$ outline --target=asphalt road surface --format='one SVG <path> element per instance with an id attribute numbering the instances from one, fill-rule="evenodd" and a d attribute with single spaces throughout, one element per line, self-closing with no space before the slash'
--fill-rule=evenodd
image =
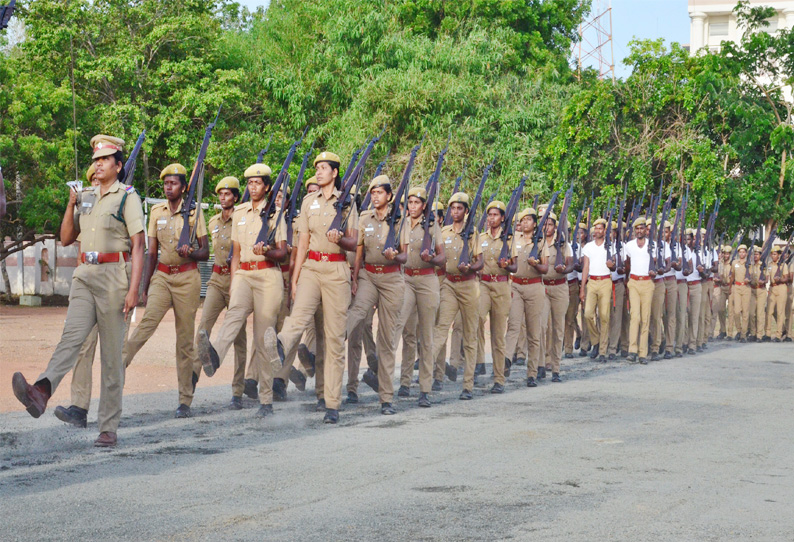
<path id="1" fill-rule="evenodd" d="M 363 384 L 361 405 L 344 407 L 338 427 L 322 425 L 322 414 L 313 412 L 313 393 L 290 390 L 290 401 L 276 404 L 276 416 L 265 420 L 255 418 L 256 404 L 250 400 L 243 411 L 224 410 L 230 394 L 227 385 L 199 389 L 192 420 L 172 420 L 175 391 L 126 396 L 117 450 L 97 450 L 90 446 L 97 434 L 95 402 L 89 415 L 89 430 L 66 427 L 49 412 L 36 421 L 23 412 L 0 413 L 0 540 L 121 540 L 541 540 L 545 541 L 646 540 L 794 540 L 794 345 L 714 343 L 706 354 L 641 366 L 623 363 L 598 364 L 582 358 L 564 361 L 562 385 L 544 381 L 537 389 L 524 388 L 523 367 L 514 368 L 505 396 L 489 396 L 490 378 L 481 377 L 472 402 L 457 401 L 461 383 L 446 383 L 429 410 L 415 407 L 417 388 L 413 386 L 411 399 L 397 401 L 398 415 L 380 416 L 376 395 Z M 10 374 L 2 374 L 2 385 L 10 385 Z"/>

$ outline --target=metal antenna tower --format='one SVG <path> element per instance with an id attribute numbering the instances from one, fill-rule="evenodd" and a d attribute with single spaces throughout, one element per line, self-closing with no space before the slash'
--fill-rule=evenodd
<path id="1" fill-rule="evenodd" d="M 611 0 L 591 0 L 591 14 L 589 20 L 580 24 L 578 33 L 579 37 L 577 67 L 577 73 L 580 80 L 583 67 L 591 65 L 598 69 L 600 79 L 611 78 L 613 82 L 615 78 L 614 53 L 612 34 Z M 582 0 L 583 5 L 588 0 Z"/>

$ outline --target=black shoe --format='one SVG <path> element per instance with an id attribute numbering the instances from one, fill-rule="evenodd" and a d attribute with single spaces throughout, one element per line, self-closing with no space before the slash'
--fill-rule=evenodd
<path id="1" fill-rule="evenodd" d="M 314 377 L 316 370 L 316 358 L 314 354 L 308 349 L 308 346 L 303 343 L 298 345 L 297 353 L 299 360 L 306 370 L 308 377 Z"/>
<path id="2" fill-rule="evenodd" d="M 635 353 L 632 353 L 628 354 L 627 358 L 630 363 L 636 363 L 637 361 L 637 354 Z"/>
<path id="3" fill-rule="evenodd" d="M 726 338 L 726 334 L 725 332 L 721 332 L 721 334 L 720 332 L 716 338 L 719 340 L 722 340 Z"/>
<path id="4" fill-rule="evenodd" d="M 683 357 L 683 353 L 682 351 L 678 351 L 675 353 L 675 357 L 677 358 L 681 358 Z"/>
<path id="5" fill-rule="evenodd" d="M 780 339 L 776 337 L 777 338 L 772 339 L 772 342 L 776 343 L 780 343 L 781 341 L 781 339 Z"/>
<path id="6" fill-rule="evenodd" d="M 475 367 L 475 376 L 484 375 L 486 374 L 486 370 L 485 365 L 484 363 L 477 363 Z"/>
<path id="7" fill-rule="evenodd" d="M 621 350 L 620 355 L 621 353 L 621 357 L 626 358 L 628 358 L 629 352 L 626 350 Z"/>
<path id="8" fill-rule="evenodd" d="M 287 389 L 286 384 L 283 379 L 279 378 L 274 378 L 272 388 L 273 396 L 273 400 L 282 402 L 287 400 Z"/>
<path id="9" fill-rule="evenodd" d="M 783 342 L 792 342 L 792 338 L 790 337 L 785 337 L 787 338 L 783 339 Z"/>
<path id="10" fill-rule="evenodd" d="M 733 340 L 738 341 L 741 339 L 741 335 L 740 333 L 736 333 L 734 337 L 733 336 Z"/>
<path id="11" fill-rule="evenodd" d="M 63 422 L 82 428 L 87 428 L 87 410 L 73 405 L 72 405 L 67 408 L 60 406 L 56 407 L 54 413 L 56 417 Z"/>
<path id="12" fill-rule="evenodd" d="M 409 387 L 405 386 L 400 386 L 399 390 L 398 388 L 397 396 L 402 398 L 406 398 L 410 397 L 410 391 Z"/>
<path id="13" fill-rule="evenodd" d="M 228 406 L 229 411 L 230 410 L 242 410 L 243 408 L 242 398 L 241 397 L 233 396 Z"/>
<path id="14" fill-rule="evenodd" d="M 541 380 L 546 378 L 546 370 L 545 366 L 539 366 L 537 370 L 537 376 L 538 380 Z"/>
<path id="15" fill-rule="evenodd" d="M 574 349 L 576 350 L 580 349 L 581 340 L 580 338 L 576 338 L 574 344 Z"/>
<path id="16" fill-rule="evenodd" d="M 771 337 L 764 335 L 761 339 L 762 342 L 769 342 L 771 341 Z"/>
<path id="17" fill-rule="evenodd" d="M 256 414 L 259 417 L 266 417 L 274 414 L 274 412 L 272 404 L 265 404 L 261 405 Z"/>
<path id="18" fill-rule="evenodd" d="M 538 385 L 534 377 L 528 377 L 526 382 L 526 386 L 531 388 L 533 387 L 537 387 Z"/>
<path id="19" fill-rule="evenodd" d="M 210 344 L 209 337 L 205 329 L 199 331 L 196 347 L 197 358 L 201 361 L 204 372 L 207 377 L 212 377 L 220 365 L 220 360 L 218 355 L 213 346 Z"/>
<path id="20" fill-rule="evenodd" d="M 370 370 L 377 375 L 378 371 L 379 360 L 377 354 L 367 354 L 367 360 L 368 366 Z"/>
<path id="21" fill-rule="evenodd" d="M 324 398 L 319 398 L 315 407 L 315 411 L 320 412 L 324 412 L 326 409 L 326 404 Z"/>
<path id="22" fill-rule="evenodd" d="M 417 403 L 419 407 L 425 408 L 429 408 L 431 406 L 431 402 L 430 401 L 427 393 L 426 393 L 421 392 L 419 396 L 418 403 Z"/>
<path id="23" fill-rule="evenodd" d="M 454 382 L 458 379 L 457 378 L 458 369 L 448 363 L 446 363 L 445 373 L 448 379 Z"/>
<path id="24" fill-rule="evenodd" d="M 653 353 L 651 357 L 651 361 L 657 361 L 661 359 L 661 356 L 657 353 Z"/>
<path id="25" fill-rule="evenodd" d="M 513 365 L 520 366 L 525 366 L 526 364 L 526 359 L 524 358 L 516 358 L 513 364 Z"/>
<path id="26" fill-rule="evenodd" d="M 306 377 L 297 369 L 293 366 L 290 370 L 290 374 L 289 379 L 296 387 L 300 391 L 305 391 Z"/>
<path id="27" fill-rule="evenodd" d="M 378 374 L 369 369 L 362 375 L 362 381 L 370 387 L 377 393 L 379 391 Z"/>
<path id="28" fill-rule="evenodd" d="M 284 357 L 283 347 L 278 339 L 278 338 L 275 328 L 269 326 L 264 333 L 264 346 L 265 358 L 264 362 L 272 365 L 278 362 L 278 366 L 283 366 L 284 361 Z"/>
<path id="29" fill-rule="evenodd" d="M 757 337 L 755 336 L 749 336 L 747 340 L 749 341 L 747 342 L 757 342 Z"/>
<path id="30" fill-rule="evenodd" d="M 505 364 L 504 373 L 505 377 L 509 377 L 510 375 L 512 365 L 512 361 L 510 359 L 506 358 L 505 359 Z"/>
<path id="31" fill-rule="evenodd" d="M 419 359 L 417 359 L 414 364 L 414 368 L 413 369 L 414 371 L 418 371 L 419 369 Z"/>
<path id="32" fill-rule="evenodd" d="M 588 355 L 587 349 L 583 348 L 579 351 L 579 356 L 582 357 L 584 357 Z"/>
<path id="33" fill-rule="evenodd" d="M 591 350 L 590 355 L 591 359 L 595 359 L 598 357 L 600 345 L 596 344 Z"/>
<path id="34" fill-rule="evenodd" d="M 686 350 L 686 354 L 689 355 L 696 355 L 696 351 L 694 349 L 690 348 L 689 348 Z"/>
<path id="35" fill-rule="evenodd" d="M 703 352 L 703 347 L 701 346 L 697 346 L 696 348 L 696 352 L 700 353 Z"/>
<path id="36" fill-rule="evenodd" d="M 244 395 L 254 400 L 258 400 L 258 382 L 253 379 L 245 379 L 244 384 Z"/>
<path id="37" fill-rule="evenodd" d="M 616 355 L 614 354 L 609 354 L 608 359 L 608 361 L 615 361 L 616 359 Z"/>
<path id="38" fill-rule="evenodd" d="M 443 385 L 441 381 L 440 380 L 436 380 L 434 379 L 431 389 L 431 391 L 437 392 L 442 391 L 443 387 Z"/>
<path id="39" fill-rule="evenodd" d="M 561 383 L 562 381 L 559 374 L 560 373 L 554 372 L 552 374 L 551 382 L 556 383 Z"/>
<path id="40" fill-rule="evenodd" d="M 504 385 L 498 383 L 494 383 L 490 391 L 491 394 L 503 394 L 505 390 L 505 389 Z"/>
<path id="41" fill-rule="evenodd" d="M 745 343 L 747 342 L 747 338 L 746 340 L 744 337 L 739 340 L 740 343 Z"/>
<path id="42" fill-rule="evenodd" d="M 607 361 L 607 360 L 606 356 L 602 355 L 598 357 L 598 362 L 602 363 L 606 363 Z"/>
<path id="43" fill-rule="evenodd" d="M 649 364 L 648 363 L 648 360 L 645 358 L 641 358 L 643 357 L 639 358 L 639 363 L 645 365 Z"/>
<path id="44" fill-rule="evenodd" d="M 392 415 L 396 414 L 396 410 L 394 408 L 391 403 L 382 403 L 381 406 L 381 414 L 384 415 Z"/>
<path id="45" fill-rule="evenodd" d="M 327 409 L 322 423 L 329 424 L 337 424 L 339 419 L 339 415 L 338 410 L 334 409 Z"/>
<path id="46" fill-rule="evenodd" d="M 179 419 L 192 417 L 191 409 L 188 405 L 184 404 L 180 404 L 175 413 L 175 418 Z"/>
<path id="47" fill-rule="evenodd" d="M 459 397 L 460 400 L 471 400 L 473 396 L 471 390 L 465 389 L 463 389 Z"/>
<path id="48" fill-rule="evenodd" d="M 567 359 L 572 359 L 574 357 L 573 354 L 574 353 L 565 353 L 564 356 Z"/>
<path id="49" fill-rule="evenodd" d="M 359 398 L 356 392 L 352 391 L 348 391 L 347 397 L 344 402 L 347 404 L 355 404 L 359 403 Z"/>
<path id="50" fill-rule="evenodd" d="M 672 359 L 673 358 L 673 354 L 670 352 L 665 352 L 664 356 L 662 357 L 666 360 Z"/>

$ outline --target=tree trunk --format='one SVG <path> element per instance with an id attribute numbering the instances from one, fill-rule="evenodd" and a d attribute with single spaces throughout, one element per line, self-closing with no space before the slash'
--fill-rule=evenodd
<path id="1" fill-rule="evenodd" d="M 0 271 L 2 274 L 3 281 L 4 283 L 6 296 L 12 296 L 10 279 L 7 270 L 5 258 L 4 260 L 0 260 Z"/>

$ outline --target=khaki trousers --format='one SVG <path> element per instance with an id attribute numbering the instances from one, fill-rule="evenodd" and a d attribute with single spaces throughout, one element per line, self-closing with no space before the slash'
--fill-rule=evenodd
<path id="1" fill-rule="evenodd" d="M 236 270 L 231 285 L 229 306 L 222 327 L 219 332 L 214 346 L 222 363 L 231 346 L 237 342 L 241 330 L 245 329 L 247 317 L 253 313 L 253 338 L 250 364 L 253 368 L 254 373 L 258 375 L 259 389 L 259 397 L 261 404 L 273 404 L 272 389 L 274 373 L 272 365 L 265 362 L 264 335 L 266 330 L 271 327 L 275 328 L 284 293 L 283 282 L 279 268 Z M 233 380 L 233 396 L 241 397 L 244 389 L 244 364 L 235 364 L 235 372 Z"/>
<path id="2" fill-rule="evenodd" d="M 204 329 L 209 337 L 221 312 L 229 307 L 230 299 L 231 275 L 223 275 L 213 272 L 211 278 L 208 283 L 197 333 Z M 244 375 L 246 364 L 246 346 L 247 338 L 245 325 L 243 324 L 234 340 L 235 362 L 235 369 L 232 384 L 233 396 L 241 398 L 244 388 Z M 196 376 L 199 377 L 203 369 L 199 360 L 193 371 Z"/>
<path id="3" fill-rule="evenodd" d="M 179 404 L 191 405 L 195 389 L 194 382 L 194 368 L 200 365 L 194 348 L 195 318 L 200 302 L 200 273 L 197 269 L 171 275 L 156 270 L 151 279 L 145 313 L 139 325 L 135 328 L 124 349 L 125 366 L 129 366 L 137 353 L 152 336 L 168 310 L 173 309 L 175 319 L 176 341 L 176 362 L 179 393 Z"/>
<path id="4" fill-rule="evenodd" d="M 611 313 L 609 323 L 609 336 L 608 347 L 605 354 L 617 354 L 619 344 L 622 344 L 623 329 L 628 327 L 628 318 L 624 323 L 624 314 L 626 302 L 626 287 L 624 278 L 613 282 L 609 281 L 611 285 L 610 289 L 613 290 L 614 300 L 614 305 L 610 305 Z M 623 343 L 622 346 L 625 350 L 627 343 Z"/>
<path id="5" fill-rule="evenodd" d="M 741 286 L 734 284 L 732 294 L 732 303 L 734 318 L 734 324 L 736 333 L 743 337 L 747 337 L 750 315 L 751 289 L 747 284 Z"/>
<path id="6" fill-rule="evenodd" d="M 587 325 L 585 315 L 585 304 L 580 304 L 579 315 L 578 315 L 581 322 L 581 335 L 580 348 L 585 350 L 589 350 L 591 346 L 591 339 L 589 331 Z"/>
<path id="7" fill-rule="evenodd" d="M 654 283 L 650 280 L 629 280 L 627 288 L 629 293 L 629 301 L 631 308 L 631 313 L 629 336 L 629 353 L 638 354 L 640 358 L 647 358 L 648 352 L 648 340 L 650 321 L 651 306 L 654 288 Z"/>
<path id="8" fill-rule="evenodd" d="M 516 303 L 516 296 L 520 295 L 517 290 L 519 285 L 511 281 L 511 299 L 510 310 L 508 314 L 507 327 L 505 338 L 505 354 L 511 361 L 514 357 L 518 357 L 522 339 L 522 329 L 526 338 L 526 329 L 524 313 L 513 308 Z M 526 353 L 523 358 L 526 359 Z"/>
<path id="9" fill-rule="evenodd" d="M 699 317 L 700 319 L 698 328 L 697 345 L 702 346 L 706 345 L 710 336 L 712 303 L 713 299 L 713 281 L 701 281 L 701 304 Z"/>
<path id="10" fill-rule="evenodd" d="M 678 292 L 676 280 L 673 276 L 670 280 L 664 279 L 665 289 L 665 308 L 667 324 L 665 328 L 665 351 L 671 354 L 674 352 L 678 322 Z"/>
<path id="11" fill-rule="evenodd" d="M 92 367 L 98 342 L 98 327 L 96 324 L 92 329 L 83 346 L 80 351 L 77 362 L 74 367 L 71 384 L 71 404 L 85 410 L 89 409 L 92 390 Z"/>
<path id="12" fill-rule="evenodd" d="M 702 302 L 702 288 L 700 283 L 696 284 L 692 282 L 687 282 L 689 300 L 688 325 L 686 341 L 687 347 L 692 350 L 696 349 L 700 322 L 700 314 Z"/>
<path id="13" fill-rule="evenodd" d="M 565 354 L 572 354 L 575 340 L 575 336 L 581 336 L 581 330 L 578 325 L 577 316 L 580 302 L 579 293 L 579 280 L 573 280 L 568 282 L 569 296 L 569 303 L 565 318 L 565 330 L 563 344 L 563 349 Z"/>
<path id="14" fill-rule="evenodd" d="M 402 272 L 384 273 L 372 273 L 362 270 L 359 274 L 357 291 L 353 305 L 348 314 L 347 330 L 350 334 L 354 328 L 366 320 L 373 306 L 378 305 L 378 315 L 379 321 L 377 335 L 378 376 L 379 398 L 381 403 L 391 403 L 394 397 L 393 380 L 396 352 L 397 329 L 400 319 L 400 313 L 404 303 L 405 285 Z"/>
<path id="15" fill-rule="evenodd" d="M 318 264 L 302 268 L 298 280 L 296 294 L 291 313 L 286 319 L 281 332 L 278 336 L 284 349 L 285 359 L 294 353 L 304 332 L 314 320 L 314 315 L 322 303 L 324 340 L 325 346 L 323 354 L 324 385 L 323 392 L 327 408 L 337 410 L 341 403 L 341 392 L 345 361 L 344 343 L 347 326 L 347 314 L 351 299 L 350 280 L 350 269 L 346 262 L 315 262 Z"/>
<path id="16" fill-rule="evenodd" d="M 666 290 L 663 280 L 652 280 L 654 287 L 652 297 L 650 321 L 650 334 L 651 338 L 650 345 L 650 353 L 655 354 L 659 352 L 664 335 L 664 310 Z"/>
<path id="17" fill-rule="evenodd" d="M 785 322 L 785 312 L 787 293 L 787 288 L 785 284 L 771 285 L 769 292 L 769 302 L 766 317 L 766 336 L 773 337 L 771 326 L 774 315 L 775 325 L 774 338 L 780 339 L 783 334 Z"/>
<path id="18" fill-rule="evenodd" d="M 767 327 L 766 318 L 767 309 L 768 293 L 765 287 L 761 288 L 755 289 L 755 294 L 756 302 L 755 306 L 756 334 L 756 338 L 760 340 L 764 335 Z"/>
<path id="19" fill-rule="evenodd" d="M 455 317 L 460 313 L 462 322 L 464 361 L 464 371 L 463 388 L 472 391 L 474 383 L 474 374 L 476 361 L 478 312 L 479 296 L 479 281 L 475 278 L 470 280 L 460 282 L 444 281 L 441 287 L 439 311 L 436 325 L 433 332 L 434 344 L 433 358 L 437 360 L 434 370 L 434 379 L 443 380 L 445 366 L 443 362 L 439 364 L 437 356 L 443 346 Z"/>
<path id="20" fill-rule="evenodd" d="M 545 302 L 545 295 L 543 283 L 539 283 L 523 285 L 513 283 L 512 288 L 513 292 L 510 311 L 509 320 L 514 329 L 520 326 L 516 323 L 520 320 L 524 321 L 527 334 L 528 349 L 527 356 L 527 377 L 537 377 L 537 372 L 541 359 L 541 321 L 538 316 Z"/>
<path id="21" fill-rule="evenodd" d="M 324 397 L 323 391 L 324 385 L 324 365 L 323 361 L 324 347 L 323 312 L 321 306 L 315 311 L 313 321 L 305 330 L 300 341 L 305 344 L 310 351 L 315 353 L 315 393 L 317 398 L 320 399 Z M 308 376 L 308 367 L 304 367 L 300 362 L 295 360 L 297 348 L 291 350 L 292 358 L 285 357 L 284 365 L 276 373 L 274 378 L 279 378 L 286 383 L 289 378 L 292 366 L 294 365 L 306 376 Z M 293 360 L 293 363 L 288 363 L 289 358 Z"/>
<path id="22" fill-rule="evenodd" d="M 432 385 L 434 361 L 433 354 L 433 346 L 434 340 L 433 333 L 440 301 L 440 288 L 437 278 L 433 275 L 420 275 L 412 276 L 404 275 L 405 289 L 401 317 L 403 329 L 403 351 L 400 382 L 402 386 L 410 387 L 413 374 L 413 368 L 416 357 L 416 347 L 418 338 L 419 368 L 419 384 L 421 393 L 430 393 Z M 413 349 L 406 347 L 406 333 L 413 336 Z M 408 329 L 413 323 L 414 331 L 409 333 Z"/>
<path id="23" fill-rule="evenodd" d="M 719 326 L 719 333 L 723 333 L 727 334 L 728 332 L 726 325 L 726 316 L 727 310 L 726 306 L 728 297 L 729 287 L 725 286 L 719 286 L 721 287 L 715 288 L 714 297 L 712 304 L 713 319 Z"/>
<path id="24" fill-rule="evenodd" d="M 507 326 L 507 320 L 510 310 L 511 303 L 509 282 L 480 282 L 478 339 L 477 354 L 477 363 L 484 363 L 485 353 L 485 329 L 486 319 L 489 319 L 490 331 L 490 337 L 494 382 L 504 385 L 505 381 L 505 361 L 506 353 L 505 338 Z"/>
<path id="25" fill-rule="evenodd" d="M 365 318 L 356 325 L 347 335 L 347 364 L 348 378 L 346 386 L 346 391 L 356 393 L 358 389 L 360 368 L 362 353 L 366 354 L 368 358 L 376 356 L 376 346 L 369 347 L 367 343 L 372 342 L 374 346 L 372 327 L 376 308 L 374 305 L 368 308 Z M 351 298 L 351 310 L 356 301 L 356 295 Z M 367 272 L 366 271 L 362 269 L 359 276 L 361 280 Z"/>
<path id="26" fill-rule="evenodd" d="M 61 338 L 45 370 L 36 381 L 49 380 L 53 394 L 64 376 L 75 366 L 78 356 L 93 328 L 97 326 L 100 340 L 101 384 L 98 418 L 100 432 L 117 432 L 122 410 L 122 399 L 125 371 L 122 352 L 126 327 L 123 311 L 125 297 L 130 285 L 125 263 L 121 262 L 95 265 L 81 265 L 74 273 L 70 289 L 69 304 Z"/>
<path id="27" fill-rule="evenodd" d="M 559 373 L 562 356 L 562 350 L 565 325 L 565 315 L 567 311 L 569 294 L 567 284 L 558 284 L 560 285 L 545 286 L 546 295 L 550 317 L 547 342 L 546 361 L 547 366 L 551 365 L 552 372 Z M 602 340 L 609 335 L 602 332 Z"/>
<path id="28" fill-rule="evenodd" d="M 598 337 L 599 345 L 599 354 L 605 356 L 609 346 L 610 319 L 613 306 L 613 296 L 612 281 L 608 278 L 604 280 L 588 280 L 586 289 L 585 308 L 585 317 L 590 337 L 594 338 Z M 600 332 L 596 320 L 596 311 L 598 311 L 598 319 L 600 323 Z"/>
<path id="29" fill-rule="evenodd" d="M 677 302 L 676 331 L 675 350 L 676 354 L 681 354 L 686 346 L 686 341 L 688 326 L 688 319 L 687 321 L 689 295 L 687 282 L 684 280 L 680 282 L 677 281 L 676 288 L 678 296 Z"/>

